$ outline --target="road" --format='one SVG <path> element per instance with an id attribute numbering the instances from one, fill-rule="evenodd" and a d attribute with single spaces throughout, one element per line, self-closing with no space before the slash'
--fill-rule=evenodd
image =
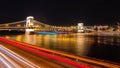
<path id="1" fill-rule="evenodd" d="M 4 62 L 0 61 L 0 67 L 2 68 L 6 68 L 6 66 L 2 63 Z"/>
<path id="2" fill-rule="evenodd" d="M 22 68 L 20 67 L 25 68 L 38 68 L 40 67 L 34 64 L 35 63 L 30 62 L 26 59 L 14 52 L 10 50 L 2 45 L 0 45 L 0 60 L 4 63 L 7 68 Z"/>
<path id="3" fill-rule="evenodd" d="M 46 58 L 43 58 L 39 56 L 32 54 L 23 50 L 17 48 L 9 45 L 7 44 L 2 43 L 2 45 L 3 45 L 7 48 L 8 48 L 14 52 L 25 58 L 27 60 L 31 62 L 29 63 L 34 63 L 35 65 L 40 67 L 41 68 L 67 68 L 67 66 L 64 66 L 60 64 L 53 62 L 53 61 Z M 25 63 L 20 64 L 19 62 L 19 65 L 21 65 L 26 68 L 28 68 L 24 65 L 23 64 Z M 32 67 L 27 67 L 30 68 Z M 0 41 L 0 43 L 1 43 L 1 42 Z M 14 59 L 15 59 L 15 58 L 14 57 Z"/>
<path id="4" fill-rule="evenodd" d="M 0 44 L 4 45 L 5 47 L 9 48 L 11 50 L 20 55 L 32 63 L 40 67 L 40 68 L 76 68 L 69 65 L 63 64 L 59 62 L 59 63 L 57 61 L 54 61 L 40 56 L 38 56 L 29 52 L 26 52 L 27 51 L 22 50 L 12 46 L 8 44 L 3 43 L 1 41 Z M 90 63 L 82 62 L 80 61 L 80 63 L 86 65 L 90 66 L 91 68 L 103 68 L 103 66 L 100 66 L 100 65 L 90 64 Z M 105 65 L 110 67 L 104 67 L 104 68 L 109 68 L 112 67 L 112 68 L 119 68 L 119 66 L 118 65 L 113 65 L 113 66 L 111 66 L 112 64 L 110 65 L 109 64 L 106 65 L 105 63 Z M 87 59 L 84 58 L 84 60 L 89 61 L 89 62 L 93 62 L 93 61 L 91 61 L 91 60 Z M 99 64 L 103 65 L 104 64 L 104 62 L 101 62 Z M 98 63 L 98 62 L 94 62 L 94 63 Z M 63 58 L 63 57 L 62 57 Z M 66 58 L 65 58 L 66 59 Z M 83 59 L 83 58 L 82 58 Z M 101 63 L 102 63 L 102 64 Z"/>

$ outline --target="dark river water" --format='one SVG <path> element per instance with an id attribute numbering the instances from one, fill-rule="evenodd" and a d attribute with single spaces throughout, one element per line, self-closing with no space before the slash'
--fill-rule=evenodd
<path id="1" fill-rule="evenodd" d="M 39 34 L 25 35 L 27 34 L 19 35 L 4 35 L 4 37 L 11 39 L 18 40 L 16 41 L 21 41 L 27 43 L 32 44 L 36 46 L 49 49 L 54 50 L 61 51 L 63 52 L 72 54 L 80 56 L 86 56 L 94 58 L 106 60 L 120 63 L 120 34 L 96 34 L 80 33 L 76 33 L 74 34 L 52 34 L 54 35 L 45 34 L 43 35 Z"/>

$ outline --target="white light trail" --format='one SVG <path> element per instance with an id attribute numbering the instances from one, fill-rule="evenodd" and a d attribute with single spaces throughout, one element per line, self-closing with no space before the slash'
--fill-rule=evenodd
<path id="1" fill-rule="evenodd" d="M 1 50 L 5 53 L 9 55 L 10 57 L 20 61 L 21 63 L 25 64 L 30 67 L 33 68 L 40 68 L 40 67 L 32 63 L 26 59 L 12 51 L 5 47 L 1 45 L 0 46 L 0 50 Z"/>
<path id="2" fill-rule="evenodd" d="M 20 68 L 20 66 L 10 59 L 5 55 L 1 52 L 0 53 L 0 58 L 1 56 L 0 60 L 9 68 L 12 68 L 10 67 L 15 68 Z"/>
<path id="3" fill-rule="evenodd" d="M 7 62 L 0 57 L 0 61 L 4 64 L 5 64 L 7 68 L 13 68 L 7 63 L 9 62 Z"/>

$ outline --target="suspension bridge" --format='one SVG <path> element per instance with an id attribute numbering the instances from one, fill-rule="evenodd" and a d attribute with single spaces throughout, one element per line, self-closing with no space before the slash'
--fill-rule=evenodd
<path id="1" fill-rule="evenodd" d="M 11 30 L 23 31 L 30 30 L 35 32 L 44 31 L 48 31 L 52 32 L 61 31 L 71 32 L 75 32 L 79 29 L 76 29 L 79 27 L 75 26 L 64 27 L 62 26 L 55 26 L 46 24 L 35 20 L 33 16 L 28 16 L 26 19 L 26 20 L 14 22 L 10 23 L 0 24 L 0 31 L 5 30 L 13 31 Z"/>

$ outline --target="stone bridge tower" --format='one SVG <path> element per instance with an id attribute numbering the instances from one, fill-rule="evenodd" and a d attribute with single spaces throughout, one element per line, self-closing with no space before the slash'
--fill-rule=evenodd
<path id="1" fill-rule="evenodd" d="M 29 27 L 25 30 L 25 34 L 31 34 L 29 33 L 34 32 L 34 28 L 30 28 L 33 27 L 34 27 L 34 17 L 32 16 L 28 16 L 26 19 L 26 27 Z"/>
<path id="2" fill-rule="evenodd" d="M 34 25 L 34 17 L 32 16 L 28 16 L 26 19 L 26 27 L 33 27 Z"/>
<path id="3" fill-rule="evenodd" d="M 78 23 L 78 32 L 84 32 L 84 24 L 82 23 Z"/>

